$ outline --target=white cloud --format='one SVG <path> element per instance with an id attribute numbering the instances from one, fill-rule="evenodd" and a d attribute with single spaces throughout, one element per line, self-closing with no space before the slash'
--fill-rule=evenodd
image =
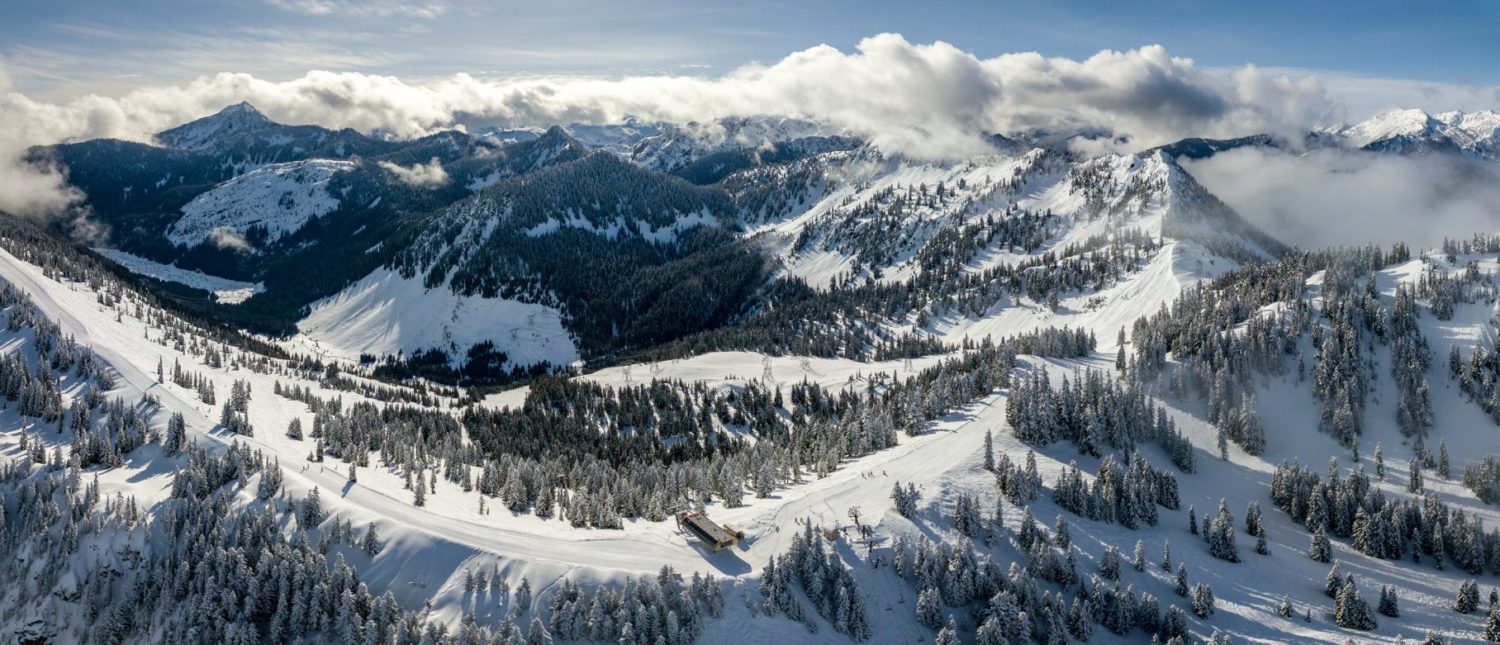
<path id="1" fill-rule="evenodd" d="M 1315 76 L 1344 114 L 1341 119 L 1353 122 L 1361 121 L 1384 111 L 1417 107 L 1429 112 L 1494 110 L 1500 103 L 1500 85 L 1488 85 L 1473 83 L 1448 83 L 1408 79 L 1376 77 L 1329 71 L 1290 70 L 1274 68 L 1267 71 L 1276 74 L 1298 74 Z"/>
<path id="2" fill-rule="evenodd" d="M 241 253 L 249 253 L 254 249 L 247 239 L 241 234 L 226 227 L 217 227 L 210 232 L 209 241 L 218 248 L 237 251 Z"/>
<path id="3" fill-rule="evenodd" d="M 1444 236 L 1465 237 L 1474 232 L 1493 232 L 1500 219 L 1500 169 L 1493 165 L 1440 155 L 1413 158 L 1338 149 L 1320 149 L 1301 154 L 1247 148 L 1222 153 L 1205 160 L 1184 162 L 1185 166 L 1204 186 L 1254 223 L 1284 241 L 1308 248 L 1372 243 L 1388 245 L 1401 240 L 1421 249 L 1436 246 Z"/>
<path id="4" fill-rule="evenodd" d="M 21 210 L 48 210 L 70 202 L 55 172 L 20 169 L 13 161 L 25 146 L 101 136 L 147 141 L 154 132 L 216 111 L 223 106 L 247 99 L 278 121 L 391 132 L 399 136 L 414 136 L 462 124 L 545 125 L 568 122 L 613 122 L 629 116 L 678 122 L 708 122 L 724 116 L 787 116 L 822 122 L 864 137 L 885 148 L 921 157 L 957 156 L 982 150 L 981 134 L 1029 129 L 1100 128 L 1129 138 L 1129 147 L 1140 148 L 1185 136 L 1228 136 L 1268 131 L 1287 134 L 1320 123 L 1334 110 L 1317 80 L 1268 73 L 1250 66 L 1228 72 L 1208 71 L 1155 45 L 1124 52 L 1104 51 L 1085 60 L 1047 58 L 1035 53 L 1007 54 L 984 60 L 946 43 L 913 44 L 893 33 L 864 39 L 852 53 L 822 45 L 798 52 L 770 65 L 750 65 L 719 77 L 647 76 L 621 78 L 538 77 L 486 80 L 463 74 L 418 84 L 387 76 L 316 71 L 281 83 L 232 72 L 203 77 L 182 86 L 139 89 L 114 99 L 88 95 L 62 104 L 42 103 L 0 88 L 0 122 L 7 123 L 0 153 L 10 168 L 2 181 L 36 180 L 32 188 L 14 194 L 4 206 Z"/>
<path id="5" fill-rule="evenodd" d="M 410 186 L 422 188 L 436 188 L 447 184 L 450 178 L 438 159 L 434 157 L 427 164 L 417 163 L 408 168 L 386 161 L 379 162 L 379 167 L 391 173 L 400 181 Z"/>

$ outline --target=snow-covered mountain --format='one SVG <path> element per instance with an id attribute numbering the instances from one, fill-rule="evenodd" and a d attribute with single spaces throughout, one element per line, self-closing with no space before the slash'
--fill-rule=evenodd
<path id="1" fill-rule="evenodd" d="M 1400 154 L 1457 153 L 1487 160 L 1500 159 L 1500 113 L 1493 111 L 1482 111 L 1469 113 L 1454 111 L 1432 115 L 1420 109 L 1390 110 L 1361 122 L 1327 130 L 1355 147 L 1368 150 Z"/>
<path id="2" fill-rule="evenodd" d="M 251 229 L 260 229 L 258 237 L 270 243 L 285 234 L 297 231 L 311 219 L 324 216 L 340 206 L 340 201 L 327 189 L 334 174 L 356 168 L 353 162 L 329 160 L 306 160 L 268 165 L 235 177 L 194 198 L 182 207 L 182 217 L 172 224 L 165 236 L 176 245 L 193 246 L 209 241 L 217 234 L 229 234 L 242 240 Z"/>
<path id="3" fill-rule="evenodd" d="M 902 157 L 802 122 L 743 119 L 690 127 L 640 123 L 485 133 L 444 132 L 410 141 L 272 123 L 247 106 L 236 106 L 140 145 L 89 141 L 50 149 L 115 237 L 98 255 L 20 218 L 0 218 L 0 512 L 0 642 L 704 642 L 1188 642 L 1471 641 L 1500 626 L 1482 599 L 1500 580 L 1500 448 L 1498 237 L 1457 232 L 1441 249 L 1297 250 L 1250 226 L 1175 161 L 1276 140 L 1189 140 L 1143 153 L 1076 157 L 1057 134 L 997 137 L 992 153 L 940 162 Z M 1323 134 L 1357 147 L 1406 154 L 1449 149 L 1478 157 L 1495 135 L 1484 114 L 1395 117 Z"/>
<path id="4" fill-rule="evenodd" d="M 1188 241 L 1232 262 L 1271 258 L 1285 247 L 1245 224 L 1162 153 L 1078 159 L 1056 148 L 1075 134 L 1035 132 L 999 140 L 992 155 L 946 162 L 927 162 L 892 156 L 817 124 L 792 119 L 736 118 L 696 124 L 642 123 L 488 132 L 475 137 L 455 130 L 408 141 L 274 123 L 246 104 L 161 133 L 158 147 L 113 149 L 91 142 L 57 149 L 115 238 L 113 245 L 144 260 L 263 287 L 228 311 L 209 311 L 278 335 L 300 331 L 340 355 L 411 356 L 424 349 L 442 349 L 451 365 L 461 365 L 467 348 L 488 339 L 509 356 L 573 357 L 534 351 L 513 329 L 464 327 L 464 334 L 407 333 L 396 306 L 385 319 L 325 303 L 365 302 L 396 270 L 405 282 L 419 275 L 422 289 L 395 289 L 404 295 L 435 289 L 484 309 L 499 300 L 555 312 L 584 356 L 609 355 L 712 329 L 764 306 L 766 282 L 799 277 L 820 288 L 841 280 L 873 278 L 888 284 L 915 279 L 953 252 L 954 241 L 982 226 L 991 242 L 957 251 L 973 263 L 944 281 L 1065 253 L 1078 262 L 1112 235 Z M 1019 213 L 1046 220 L 1032 231 L 1000 230 Z M 139 164 L 109 164 L 124 155 L 140 155 Z M 1017 253 L 1013 235 L 1023 235 L 1028 248 Z M 412 183 L 418 172 L 442 181 Z"/>
<path id="5" fill-rule="evenodd" d="M 1406 248 L 1287 253 L 1237 220 L 1162 153 L 1073 160 L 1046 149 L 946 164 L 915 162 L 860 148 L 732 172 L 720 188 L 699 187 L 603 152 L 496 182 L 440 211 L 404 258 L 311 307 L 303 336 L 277 343 L 183 314 L 182 305 L 24 221 L 0 218 L 0 302 L 10 323 L 0 336 L 2 394 L 0 566 L 15 583 L 0 590 L 0 632 L 15 641 L 363 640 L 456 642 L 550 637 L 556 641 L 770 642 L 925 642 L 947 629 L 965 641 L 1139 642 L 1180 638 L 1299 643 L 1481 638 L 1500 536 L 1493 499 L 1496 356 L 1496 238 L 1483 235 L 1422 254 Z M 656 253 L 687 251 L 695 235 L 726 236 L 767 248 L 783 276 L 820 277 L 807 295 L 783 280 L 766 306 L 602 370 L 534 379 L 499 394 L 415 378 L 449 366 L 361 360 L 360 353 L 475 341 L 477 358 L 508 368 L 507 331 L 561 362 L 600 339 L 568 331 L 561 309 L 515 299 L 533 262 L 602 264 L 589 281 Z M 694 507 L 737 532 L 737 544 L 715 551 L 672 517 Z M 675 288 L 713 280 L 719 265 L 701 262 L 661 277 L 659 264 L 632 276 L 641 284 Z M 870 353 L 855 351 L 864 324 L 895 340 Z M 764 182 L 798 182 L 800 199 L 763 199 Z M 812 353 L 774 350 L 820 334 L 836 339 Z M 699 284 L 683 298 L 700 309 L 715 301 Z M 622 307 L 640 306 L 656 286 L 622 297 Z M 841 268 L 809 264 L 820 253 Z M 675 245 L 651 239 L 671 228 Z"/>
<path id="6" fill-rule="evenodd" d="M 1223 255 L 1240 259 L 1265 259 L 1281 254 L 1286 246 L 1250 226 L 1188 175 L 1170 155 L 1160 151 L 1145 155 L 1108 155 L 1076 163 L 1058 152 L 1038 148 L 1017 156 L 995 156 L 950 163 L 927 163 L 887 157 L 870 149 L 828 155 L 805 165 L 815 165 L 821 192 L 779 214 L 772 214 L 756 231 L 784 241 L 782 259 L 789 273 L 826 285 L 835 277 L 879 277 L 887 281 L 909 279 L 921 271 L 924 246 L 946 233 L 988 221 L 1003 220 L 1019 213 L 1045 214 L 1057 221 L 1044 232 L 1035 253 L 1018 253 L 1004 240 L 967 251 L 978 258 L 968 269 L 976 272 L 999 261 L 1015 261 L 1097 237 L 1133 229 L 1153 238 L 1172 237 L 1214 247 Z"/>
<path id="7" fill-rule="evenodd" d="M 215 114 L 159 133 L 155 139 L 163 146 L 196 151 L 202 151 L 219 145 L 226 140 L 241 138 L 277 128 L 276 124 L 247 101 L 226 107 Z"/>

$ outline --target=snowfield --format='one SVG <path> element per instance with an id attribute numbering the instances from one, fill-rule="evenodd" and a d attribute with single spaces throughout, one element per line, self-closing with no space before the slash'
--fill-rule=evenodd
<path id="1" fill-rule="evenodd" d="M 528 365 L 544 362 L 561 367 L 579 359 L 577 348 L 563 326 L 557 309 L 508 299 L 459 296 L 445 286 L 429 289 L 423 286 L 421 276 L 406 278 L 389 269 L 380 269 L 341 292 L 312 304 L 306 317 L 298 323 L 299 336 L 291 341 L 294 346 L 343 361 L 356 361 L 363 353 L 377 356 L 412 353 L 427 349 L 444 349 L 453 359 L 462 358 L 470 346 L 488 339 L 509 356 L 511 365 Z"/>
<path id="2" fill-rule="evenodd" d="M 205 290 L 212 292 L 218 302 L 229 304 L 237 304 L 257 293 L 264 292 L 264 284 L 232 280 L 157 262 L 115 249 L 101 248 L 93 248 L 95 252 L 110 259 L 133 273 Z"/>
<path id="3" fill-rule="evenodd" d="M 311 219 L 324 216 L 338 208 L 340 200 L 326 190 L 333 174 L 356 167 L 354 162 L 316 159 L 266 165 L 235 177 L 196 197 L 182 207 L 182 216 L 167 231 L 167 238 L 177 244 L 191 246 L 214 240 L 216 231 L 223 231 L 242 236 L 249 229 L 260 226 L 267 230 L 267 242 L 273 242 L 284 235 L 298 230 Z"/>
<path id="4" fill-rule="evenodd" d="M 862 542 L 835 543 L 868 597 L 872 622 L 881 642 L 926 642 L 931 632 L 912 621 L 913 590 L 867 560 L 882 555 L 895 535 L 922 535 L 957 542 L 946 518 L 957 493 L 994 496 L 993 475 L 982 468 L 980 453 L 986 431 L 993 434 L 996 452 L 1020 461 L 1030 449 L 1009 435 L 1002 390 L 942 418 L 925 435 L 901 438 L 899 446 L 845 463 L 826 478 L 810 478 L 733 510 L 710 504 L 709 515 L 746 531 L 745 543 L 727 552 L 709 554 L 668 522 L 628 521 L 621 531 L 574 529 L 565 522 L 498 510 L 480 516 L 475 496 L 442 479 L 426 507 L 414 508 L 397 473 L 382 467 L 365 468 L 353 485 L 337 463 L 306 463 L 307 444 L 279 432 L 293 417 L 311 423 L 306 406 L 271 395 L 273 377 L 231 367 L 212 369 L 154 339 L 143 320 L 113 316 L 84 285 L 54 281 L 8 253 L 0 253 L 0 277 L 32 294 L 40 308 L 82 342 L 90 344 L 121 377 L 115 395 L 134 398 L 145 392 L 160 397 L 164 409 L 186 413 L 193 438 L 217 444 L 240 440 L 279 459 L 289 493 L 301 496 L 318 487 L 333 517 L 377 525 L 387 543 L 378 557 L 352 561 L 376 590 L 390 590 L 409 608 L 431 602 L 432 618 L 456 624 L 466 612 L 487 623 L 500 619 L 499 605 L 478 604 L 463 588 L 464 571 L 493 565 L 514 585 L 527 576 L 545 598 L 547 581 L 563 576 L 583 584 L 613 583 L 670 565 L 682 572 L 709 571 L 729 580 L 728 617 L 710 623 L 702 642 L 843 642 L 845 638 L 827 630 L 815 636 L 785 618 L 756 617 L 748 607 L 760 571 L 806 520 L 826 526 L 846 525 L 846 509 L 858 505 L 876 532 L 872 552 Z M 1304 423 L 1316 415 L 1316 401 L 1292 376 L 1265 384 L 1259 404 L 1269 432 L 1267 454 L 1253 458 L 1232 446 L 1228 463 L 1214 457 L 1214 433 L 1197 405 L 1161 401 L 1199 451 L 1199 474 L 1179 474 L 1183 507 L 1178 511 L 1161 510 L 1161 525 L 1140 531 L 1085 520 L 1057 509 L 1045 494 L 1029 508 L 1045 527 L 1060 513 L 1068 517 L 1082 572 L 1091 571 L 1106 545 L 1128 550 L 1137 539 L 1144 541 L 1151 564 L 1144 573 L 1125 568 L 1123 581 L 1175 605 L 1171 576 L 1153 565 L 1167 542 L 1176 561 L 1187 563 L 1193 581 L 1211 584 L 1218 599 L 1218 614 L 1191 627 L 1202 638 L 1216 630 L 1245 642 L 1387 641 L 1399 635 L 1417 640 L 1428 628 L 1445 637 L 1472 638 L 1484 617 L 1451 612 L 1452 591 L 1467 574 L 1363 557 L 1335 540 L 1335 558 L 1368 589 L 1400 584 L 1402 619 L 1383 619 L 1373 632 L 1351 632 L 1332 625 L 1321 586 L 1327 567 L 1305 558 L 1306 532 L 1267 504 L 1266 487 L 1273 464 L 1288 457 L 1319 465 L 1332 455 L 1347 467 L 1347 452 Z M 767 377 L 784 385 L 807 379 L 830 387 L 859 386 L 863 376 L 923 369 L 937 358 L 877 363 L 725 352 L 654 364 L 612 368 L 580 377 L 618 387 L 658 378 L 727 385 Z M 1232 564 L 1210 558 L 1202 542 L 1185 531 L 1188 506 L 1207 513 L 1225 496 L 1237 516 L 1249 500 L 1263 503 L 1271 556 L 1245 553 L 1246 563 Z M 151 372 L 158 361 L 183 361 L 227 391 L 233 379 L 246 379 L 254 389 L 249 414 L 260 430 L 254 437 L 228 436 L 211 421 L 215 410 L 176 385 L 157 383 Z M 1177 286 L 1183 258 L 1163 248 L 1163 256 L 1105 300 L 1106 318 L 1077 318 L 1106 338 L 1128 312 L 1150 312 Z M 1495 447 L 1491 425 L 1449 388 L 1437 387 L 1438 424 L 1460 463 Z M 98 470 L 105 494 L 126 493 L 148 504 L 164 498 L 171 474 L 151 447 L 125 467 Z M 1367 440 L 1381 442 L 1396 474 L 1380 485 L 1387 495 L 1403 496 L 1401 466 L 1411 455 L 1391 420 L 1394 395 L 1387 379 L 1372 396 Z M 332 301 L 316 312 L 331 333 L 360 323 L 334 315 L 360 309 L 353 304 L 390 307 L 396 296 L 421 298 L 409 281 L 378 274 L 348 299 Z M 1466 341 L 1493 333 L 1492 309 L 1486 304 L 1469 307 L 1447 324 L 1423 318 L 1434 341 Z M 1037 451 L 1039 471 L 1048 486 L 1069 462 L 1090 473 L 1099 463 L 1060 443 Z M 1454 482 L 1432 481 L 1430 487 L 1446 502 L 1494 525 L 1500 516 Z M 1104 351 L 1078 361 L 1026 360 L 1021 371 L 1047 370 L 1055 381 L 1083 369 L 1111 369 Z M 895 482 L 916 484 L 923 501 L 911 520 L 893 513 L 889 492 Z M 1009 532 L 988 546 L 975 543 L 977 551 L 1003 565 L 1023 558 Z M 976 322 L 994 336 L 1018 333 L 1037 325 L 1002 312 L 998 318 Z M 1380 273 L 1385 294 L 1419 274 L 1415 266 L 1398 266 Z M 1279 618 L 1274 605 L 1285 592 L 1301 613 L 1311 608 L 1313 622 Z M 389 343 L 416 337 L 378 327 L 368 336 Z M 450 318 L 458 304 L 446 300 L 444 308 L 408 307 L 407 311 L 435 310 Z M 513 309 L 486 311 L 476 307 L 462 313 L 511 317 Z M 1021 509 L 1008 507 L 1005 526 L 1018 526 Z M 21 423 L 6 424 L 6 454 Z M 419 330 L 440 321 L 401 319 Z M 1153 445 L 1146 456 L 1159 465 L 1166 459 Z M 1160 293 L 1130 297 L 1146 284 Z"/>

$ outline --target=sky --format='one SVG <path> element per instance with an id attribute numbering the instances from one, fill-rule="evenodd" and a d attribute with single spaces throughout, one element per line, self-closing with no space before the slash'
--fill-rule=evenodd
<path id="1" fill-rule="evenodd" d="M 118 96 L 145 85 L 180 85 L 207 74 L 238 72 L 269 80 L 292 80 L 311 69 L 393 75 L 413 83 L 463 72 L 483 79 L 527 75 L 716 75 L 753 63 L 773 63 L 789 54 L 823 44 L 848 52 L 867 36 L 897 32 L 913 43 L 947 42 L 982 59 L 1017 51 L 1080 59 L 1106 49 L 1127 50 L 1157 43 L 1205 68 L 1231 68 L 1245 65 L 1315 75 L 1355 117 L 1383 108 L 1421 103 L 1436 110 L 1500 103 L 1500 1 L 1453 0 L 1436 12 L 1419 3 L 1376 1 L 1140 2 L 1133 0 L 885 1 L 755 0 L 733 3 L 692 1 L 564 0 L 481 2 L 466 0 L 156 0 L 150 3 L 66 0 L 6 0 L 0 7 L 0 61 L 13 89 L 38 100 L 63 101 L 90 93 Z"/>

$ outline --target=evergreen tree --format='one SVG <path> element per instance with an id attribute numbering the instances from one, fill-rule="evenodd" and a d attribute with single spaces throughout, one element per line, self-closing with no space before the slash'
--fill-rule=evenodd
<path id="1" fill-rule="evenodd" d="M 1384 585 L 1381 590 L 1380 598 L 1377 610 L 1380 614 L 1394 618 L 1399 616 L 1398 600 L 1395 587 L 1391 585 Z"/>
<path id="2" fill-rule="evenodd" d="M 1341 627 L 1359 630 L 1370 630 L 1376 627 L 1375 621 L 1366 602 L 1357 589 L 1355 583 L 1349 582 L 1342 586 L 1336 599 L 1335 606 L 1335 623 Z"/>
<path id="3" fill-rule="evenodd" d="M 163 449 L 167 455 L 177 455 L 182 451 L 186 443 L 185 417 L 179 412 L 174 412 L 169 419 Z"/>
<path id="4" fill-rule="evenodd" d="M 1308 557 L 1314 561 L 1326 563 L 1330 561 L 1331 557 L 1331 544 L 1322 526 L 1320 526 L 1314 530 L 1308 552 Z"/>
<path id="5" fill-rule="evenodd" d="M 985 470 L 992 472 L 995 470 L 995 462 L 993 448 L 993 438 L 990 430 L 986 428 L 983 447 L 983 462 Z"/>
<path id="6" fill-rule="evenodd" d="M 1333 566 L 1325 578 L 1325 596 L 1336 599 L 1345 582 L 1338 562 L 1334 562 Z"/>
<path id="7" fill-rule="evenodd" d="M 1482 638 L 1487 642 L 1500 642 L 1500 607 L 1492 606 L 1489 611 L 1482 632 Z"/>
<path id="8" fill-rule="evenodd" d="M 916 605 L 916 615 L 918 622 L 932 629 L 940 629 L 943 625 L 941 607 L 941 601 L 935 586 L 928 586 L 919 592 Z"/>
<path id="9" fill-rule="evenodd" d="M 1115 581 L 1119 580 L 1120 575 L 1121 561 L 1119 550 L 1111 546 L 1107 546 L 1100 560 L 1098 567 L 1100 576 L 1106 580 Z"/>
<path id="10" fill-rule="evenodd" d="M 1464 582 L 1460 585 L 1453 609 L 1459 613 L 1468 614 L 1477 610 L 1479 603 L 1479 593 L 1477 583 L 1472 579 Z"/>
<path id="11" fill-rule="evenodd" d="M 1212 592 L 1208 585 L 1200 583 L 1195 585 L 1192 591 L 1192 610 L 1194 614 L 1201 618 L 1206 618 L 1212 615 L 1215 611 L 1215 600 Z"/>
<path id="12" fill-rule="evenodd" d="M 1207 538 L 1211 555 L 1217 558 L 1233 562 L 1239 562 L 1238 552 L 1235 543 L 1235 535 L 1233 519 L 1228 510 L 1226 501 L 1221 499 L 1218 512 L 1210 527 Z"/>
<path id="13" fill-rule="evenodd" d="M 955 622 L 953 618 L 949 617 L 947 624 L 939 631 L 934 640 L 934 645 L 958 645 L 960 643 Z"/>

